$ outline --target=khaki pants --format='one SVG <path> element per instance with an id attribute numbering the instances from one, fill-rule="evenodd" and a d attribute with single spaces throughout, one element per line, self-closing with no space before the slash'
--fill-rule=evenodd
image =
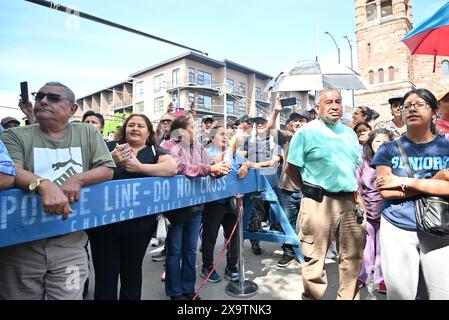
<path id="1" fill-rule="evenodd" d="M 88 263 L 86 250 L 87 236 L 85 231 L 71 233 L 58 237 L 34 241 L 4 248 L 0 248 L 0 300 L 40 300 L 44 299 L 55 300 L 81 300 L 84 284 L 88 276 Z"/>
<path id="2" fill-rule="evenodd" d="M 323 299 L 327 286 L 327 276 L 324 267 L 326 254 L 332 239 L 335 235 L 339 256 L 339 287 L 336 299 L 350 300 L 359 298 L 358 292 L 357 281 L 361 268 L 366 237 L 366 218 L 362 224 L 358 224 L 354 210 L 354 200 L 353 193 L 337 197 L 324 196 L 323 201 L 319 203 L 309 198 L 303 198 L 300 211 L 301 223 L 301 229 L 299 236 L 301 243 L 301 249 L 305 259 L 302 265 L 302 273 L 304 289 L 302 299 Z"/>

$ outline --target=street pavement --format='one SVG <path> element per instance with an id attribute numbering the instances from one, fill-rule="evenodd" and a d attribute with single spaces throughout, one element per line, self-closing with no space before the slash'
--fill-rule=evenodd
<path id="1" fill-rule="evenodd" d="M 215 269 L 223 278 L 219 283 L 207 283 L 198 295 L 204 300 L 300 300 L 303 289 L 300 264 L 295 261 L 283 269 L 276 265 L 282 254 L 281 245 L 277 243 L 261 242 L 262 254 L 257 256 L 252 253 L 249 240 L 244 240 L 244 258 L 246 279 L 253 281 L 258 285 L 259 291 L 255 296 L 248 298 L 234 298 L 226 293 L 226 287 L 229 282 L 224 276 L 224 270 L 226 266 L 226 254 Z M 149 246 L 143 264 L 142 300 L 169 300 L 165 293 L 164 282 L 161 281 L 160 277 L 164 270 L 164 262 L 156 262 L 151 260 L 151 255 L 162 250 L 162 246 L 154 247 Z M 328 288 L 324 300 L 336 300 L 338 281 L 338 267 L 335 259 L 326 259 L 326 269 L 328 277 Z M 360 295 L 362 300 L 385 300 L 385 295 L 380 294 L 369 285 L 369 289 L 363 288 Z M 197 278 L 196 291 L 200 288 L 204 280 L 200 276 L 201 264 L 201 252 L 197 253 Z M 90 284 L 87 299 L 93 299 L 94 281 L 93 267 L 91 266 Z M 221 230 L 215 249 L 215 257 L 217 258 L 223 246 L 223 238 Z"/>

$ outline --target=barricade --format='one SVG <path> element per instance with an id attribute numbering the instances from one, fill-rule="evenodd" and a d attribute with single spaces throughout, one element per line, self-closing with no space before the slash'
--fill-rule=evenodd
<path id="1" fill-rule="evenodd" d="M 209 176 L 195 179 L 189 179 L 182 175 L 169 178 L 153 177 L 110 181 L 82 188 L 79 201 L 71 205 L 73 211 L 67 220 L 63 221 L 60 215 L 45 214 L 42 210 L 40 196 L 20 189 L 9 189 L 0 192 L 0 247 L 9 246 L 34 240 L 57 236 L 117 222 L 185 207 L 231 197 L 239 193 L 245 194 L 245 205 L 252 208 L 251 193 L 273 190 L 257 170 L 250 170 L 247 177 L 239 180 L 235 171 L 217 180 Z M 260 236 L 259 240 L 289 243 L 299 248 L 299 242 L 285 215 L 276 199 L 275 212 L 286 234 L 281 234 L 272 235 L 266 232 L 254 232 L 249 235 L 245 232 L 245 238 L 255 239 Z M 249 214 L 245 208 L 244 230 L 246 230 L 249 218 Z"/>

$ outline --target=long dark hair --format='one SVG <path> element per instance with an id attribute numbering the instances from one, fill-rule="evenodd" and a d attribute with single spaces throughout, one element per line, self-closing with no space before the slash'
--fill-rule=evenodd
<path id="1" fill-rule="evenodd" d="M 384 134 L 388 136 L 391 142 L 394 138 L 393 132 L 385 128 L 378 128 L 380 129 L 376 129 L 370 133 L 369 137 L 365 145 L 364 146 L 364 152 L 363 154 L 365 159 L 371 162 L 372 159 L 374 155 L 374 151 L 372 148 L 372 143 L 375 138 L 380 134 Z"/>
<path id="2" fill-rule="evenodd" d="M 404 102 L 410 95 L 415 94 L 417 95 L 424 100 L 425 100 L 427 104 L 431 107 L 432 111 L 436 113 L 438 109 L 438 102 L 436 98 L 433 94 L 433 93 L 426 89 L 422 88 L 417 88 L 419 89 L 413 89 L 406 93 L 403 98 L 402 103 L 403 104 Z M 438 134 L 438 131 L 433 121 L 431 123 L 431 132 L 434 134 Z"/>
<path id="3" fill-rule="evenodd" d="M 131 114 L 125 121 L 119 130 L 120 130 L 120 140 L 118 141 L 120 144 L 128 142 L 126 140 L 126 128 L 130 120 L 134 117 L 141 117 L 145 122 L 147 126 L 149 132 L 149 136 L 146 141 L 146 145 L 150 146 L 156 144 L 156 136 L 154 131 L 153 126 L 150 120 L 146 115 L 142 114 Z"/>

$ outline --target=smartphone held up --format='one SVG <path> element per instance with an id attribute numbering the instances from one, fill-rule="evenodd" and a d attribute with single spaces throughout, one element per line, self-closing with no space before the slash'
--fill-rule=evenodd
<path id="1" fill-rule="evenodd" d="M 284 98 L 280 99 L 280 103 L 282 108 L 292 106 L 297 104 L 297 100 L 296 97 L 290 97 L 288 98 Z"/>
<path id="2" fill-rule="evenodd" d="M 21 94 L 20 94 L 22 102 L 25 104 L 28 103 L 29 99 L 28 89 L 28 85 L 27 81 L 23 81 L 25 82 L 21 82 L 20 85 Z"/>

